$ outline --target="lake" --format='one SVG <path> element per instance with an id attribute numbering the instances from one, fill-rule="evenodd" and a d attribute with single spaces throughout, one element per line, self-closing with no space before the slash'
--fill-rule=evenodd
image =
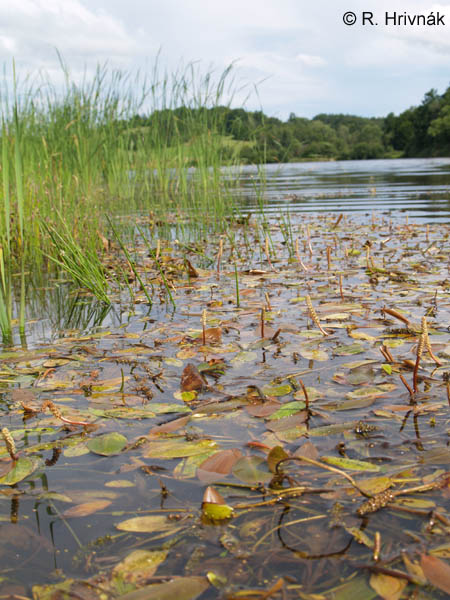
<path id="1" fill-rule="evenodd" d="M 354 212 L 389 211 L 394 217 L 407 212 L 412 220 L 424 222 L 450 222 L 450 158 L 431 159 L 361 160 L 357 161 L 309 162 L 278 165 L 266 165 L 264 175 L 260 176 L 256 167 L 243 167 L 240 178 L 241 183 L 238 195 L 244 207 L 255 210 L 262 190 L 267 212 L 274 213 L 283 208 L 292 212 Z"/>
<path id="2" fill-rule="evenodd" d="M 25 336 L 0 354 L 0 417 L 3 429 L 0 450 L 0 596 L 13 598 L 101 600 L 105 598 L 207 600 L 254 598 L 372 600 L 380 596 L 444 600 L 447 591 L 450 518 L 448 425 L 450 349 L 449 257 L 450 159 L 308 163 L 266 167 L 263 180 L 252 166 L 240 170 L 239 201 L 252 218 L 231 226 L 224 234 L 192 243 L 137 237 L 135 252 L 139 280 L 134 279 L 124 258 L 120 264 L 129 276 L 130 294 L 115 287 L 111 308 L 62 281 L 50 281 L 45 289 L 28 287 L 28 320 Z M 145 235 L 151 232 L 148 215 L 134 215 Z M 143 292 L 141 279 L 152 297 L 152 305 Z M 265 218 L 259 218 L 263 191 Z"/>

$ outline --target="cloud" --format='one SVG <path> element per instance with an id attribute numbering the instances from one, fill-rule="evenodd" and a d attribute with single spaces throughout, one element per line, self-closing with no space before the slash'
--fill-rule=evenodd
<path id="1" fill-rule="evenodd" d="M 208 0 L 88 0 L 28 0 L 0 3 L 0 55 L 7 64 L 14 57 L 21 71 L 46 70 L 54 81 L 59 82 L 62 76 L 55 48 L 60 51 L 75 79 L 93 72 L 98 63 L 107 63 L 112 67 L 130 71 L 137 68 L 150 72 L 158 49 L 162 49 L 160 61 L 170 72 L 191 61 L 198 61 L 204 72 L 213 67 L 219 73 L 235 60 L 238 84 L 245 82 L 257 84 L 262 107 L 267 113 L 285 117 L 292 111 L 297 114 L 311 116 L 320 112 L 356 112 L 360 114 L 382 114 L 387 107 L 396 112 L 420 100 L 427 88 L 448 86 L 447 68 L 450 51 L 450 3 L 441 0 L 431 4 L 421 0 L 386 0 L 378 0 L 375 6 L 369 7 L 366 0 L 352 0 L 344 6 L 331 0 L 312 3 L 308 0 L 267 0 L 263 6 L 259 0 L 229 0 L 225 3 Z M 384 25 L 384 12 L 446 14 L 446 27 L 396 27 Z M 346 26 L 341 19 L 345 10 L 353 10 L 358 16 L 363 11 L 372 10 L 380 22 L 378 27 Z M 243 100 L 248 92 L 248 89 L 236 92 L 235 103 Z M 259 109 L 259 100 L 253 98 L 249 106 Z"/>
<path id="2" fill-rule="evenodd" d="M 31 69 L 46 67 L 52 69 L 58 61 L 55 50 L 58 49 L 71 64 L 79 67 L 83 64 L 109 60 L 118 66 L 129 64 L 130 60 L 139 50 L 138 42 L 126 30 L 123 24 L 112 15 L 104 12 L 91 10 L 78 0 L 15 0 L 14 4 L 0 2 L 0 41 L 4 60 L 15 58 L 18 63 L 27 66 Z"/>

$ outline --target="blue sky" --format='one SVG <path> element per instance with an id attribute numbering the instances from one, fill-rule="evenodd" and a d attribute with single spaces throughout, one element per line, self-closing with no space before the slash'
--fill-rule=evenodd
<path id="1" fill-rule="evenodd" d="M 366 116 L 383 116 L 392 111 L 396 113 L 421 102 L 425 92 L 435 87 L 441 94 L 450 83 L 450 4 L 408 0 L 348 0 L 344 2 L 328 0 L 226 0 L 89 0 L 17 0 L 0 2 L 0 60 L 8 66 L 15 59 L 20 75 L 44 70 L 56 82 L 62 80 L 55 47 L 60 51 L 75 78 L 94 71 L 97 64 L 107 62 L 112 67 L 130 71 L 148 69 L 160 49 L 163 64 L 174 70 L 182 62 L 198 61 L 202 69 L 214 68 L 219 72 L 234 60 L 236 80 L 245 87 L 235 95 L 234 105 L 239 105 L 248 96 L 246 108 L 262 109 L 268 114 L 285 119 L 292 111 L 299 116 L 311 117 L 321 112 L 348 113 Z M 445 26 L 429 27 L 384 25 L 385 11 L 399 13 L 444 15 Z M 379 24 L 375 27 L 360 25 L 362 11 L 372 11 Z M 343 13 L 353 10 L 359 21 L 351 27 L 343 24 Z M 252 92 L 256 83 L 259 95 Z"/>

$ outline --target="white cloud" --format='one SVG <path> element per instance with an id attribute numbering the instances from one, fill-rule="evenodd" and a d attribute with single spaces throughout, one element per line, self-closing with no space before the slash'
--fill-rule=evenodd
<path id="1" fill-rule="evenodd" d="M 237 59 L 237 78 L 257 84 L 263 109 L 270 114 L 287 115 L 290 111 L 310 116 L 319 112 L 357 112 L 361 114 L 382 114 L 387 106 L 396 112 L 416 102 L 428 88 L 446 86 L 450 48 L 450 4 L 442 0 L 432 4 L 423 0 L 378 0 L 372 8 L 365 0 L 349 0 L 346 5 L 329 0 L 312 3 L 308 0 L 268 0 L 263 4 L 258 0 L 229 0 L 225 3 L 207 0 L 99 0 L 30 0 L 15 0 L 14 4 L 0 1 L 0 59 L 8 63 L 14 57 L 18 66 L 25 71 L 46 69 L 52 78 L 62 77 L 55 48 L 59 50 L 74 76 L 79 77 L 85 69 L 89 75 L 99 62 L 127 70 L 137 67 L 150 68 L 158 50 L 162 49 L 162 63 L 173 71 L 181 62 L 200 61 L 205 71 L 213 64 L 218 72 Z M 388 27 L 383 25 L 384 11 L 446 14 L 446 27 Z M 372 10 L 380 22 L 378 27 L 347 26 L 341 21 L 345 10 L 353 10 L 359 16 L 362 11 Z M 236 93 L 236 102 L 243 98 L 248 90 Z"/>

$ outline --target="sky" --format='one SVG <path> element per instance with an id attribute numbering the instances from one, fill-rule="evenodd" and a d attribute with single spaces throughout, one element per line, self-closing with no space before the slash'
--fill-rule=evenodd
<path id="1" fill-rule="evenodd" d="M 315 0 L 88 0 L 0 0 L 0 61 L 8 73 L 14 60 L 19 78 L 43 74 L 58 86 L 63 80 L 58 54 L 62 56 L 75 81 L 92 75 L 99 64 L 130 73 L 150 73 L 159 52 L 159 66 L 173 72 L 194 62 L 199 73 L 214 72 L 217 78 L 228 65 L 233 64 L 233 106 L 243 105 L 250 110 L 263 110 L 266 114 L 285 119 L 292 113 L 310 118 L 319 113 L 342 113 L 366 116 L 384 116 L 391 112 L 398 113 L 421 102 L 425 93 L 434 87 L 442 94 L 450 84 L 450 4 L 408 0 Z M 393 24 L 393 16 L 406 15 L 442 16 L 444 24 L 434 26 Z M 344 24 L 344 14 L 351 10 L 357 18 L 354 25 Z M 361 24 L 363 11 L 373 13 L 372 23 Z M 386 12 L 390 18 L 386 25 Z"/>

